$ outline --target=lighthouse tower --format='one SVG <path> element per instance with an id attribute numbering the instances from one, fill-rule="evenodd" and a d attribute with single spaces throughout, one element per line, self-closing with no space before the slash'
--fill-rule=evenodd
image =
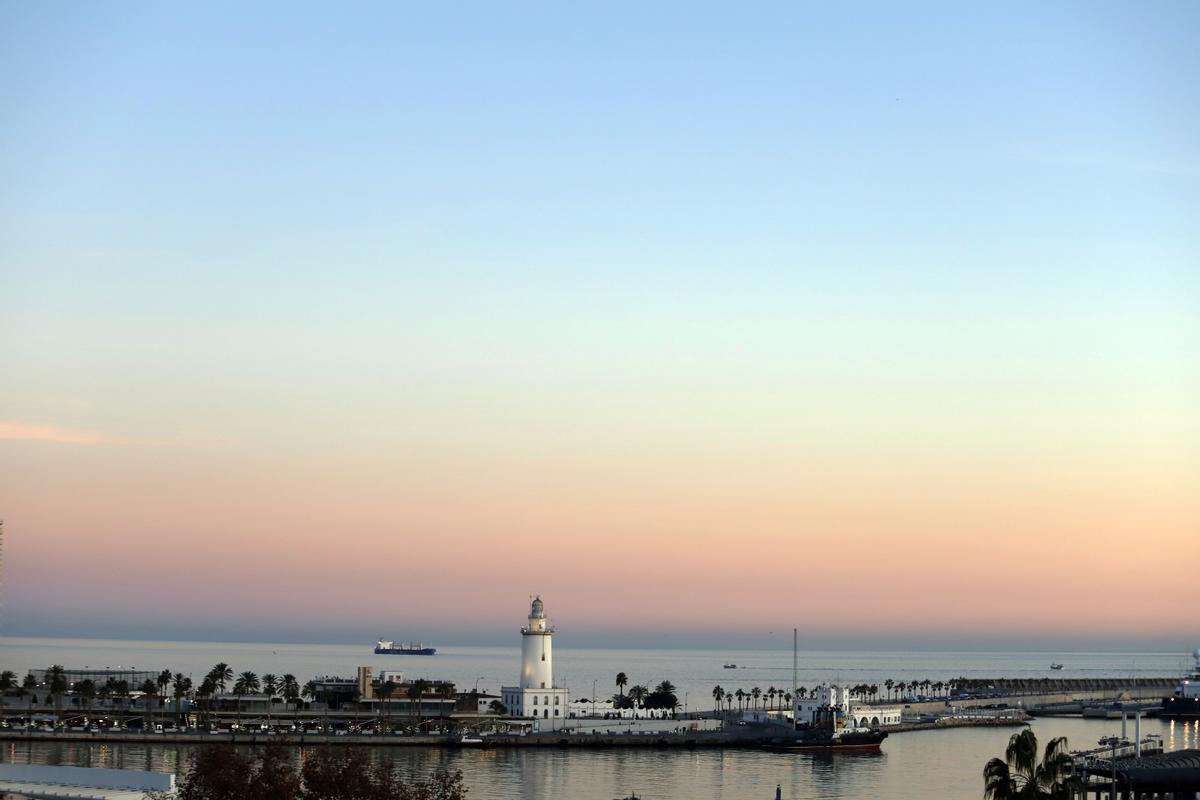
<path id="1" fill-rule="evenodd" d="M 521 628 L 522 640 L 522 656 L 521 689 L 540 689 L 553 688 L 552 653 L 552 645 L 554 629 L 545 616 L 544 605 L 539 596 L 532 601 L 527 625 Z"/>
<path id="2" fill-rule="evenodd" d="M 538 595 L 531 603 L 527 624 L 521 628 L 522 644 L 522 656 L 520 685 L 515 687 L 503 687 L 501 691 L 503 702 L 511 716 L 530 717 L 549 719 L 565 717 L 568 701 L 568 690 L 564 687 L 556 687 L 553 680 L 553 654 L 552 647 L 554 628 L 545 615 L 543 600 Z"/>

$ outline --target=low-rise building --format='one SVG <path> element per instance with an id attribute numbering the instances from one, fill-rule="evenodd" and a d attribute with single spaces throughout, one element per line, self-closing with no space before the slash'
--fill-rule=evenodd
<path id="1" fill-rule="evenodd" d="M 810 695 L 794 698 L 793 703 L 795 718 L 800 724 L 811 724 L 816 717 L 832 716 L 836 727 L 843 728 L 873 728 L 901 723 L 902 708 L 897 705 L 871 705 L 855 699 L 847 688 L 834 685 L 816 687 Z"/>

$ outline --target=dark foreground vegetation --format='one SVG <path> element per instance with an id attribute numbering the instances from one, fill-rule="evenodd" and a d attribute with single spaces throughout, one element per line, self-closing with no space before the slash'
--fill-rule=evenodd
<path id="1" fill-rule="evenodd" d="M 271 745 L 243 755 L 230 744 L 200 749 L 195 756 L 174 797 L 178 800 L 465 800 L 467 793 L 461 772 L 438 771 L 425 779 L 406 779 L 398 775 L 390 760 L 373 761 L 365 750 L 350 748 L 336 750 L 323 748 L 305 752 L 298 766 L 294 759 L 295 751 L 280 745 Z M 167 800 L 167 796 L 150 795 L 155 800 Z"/>

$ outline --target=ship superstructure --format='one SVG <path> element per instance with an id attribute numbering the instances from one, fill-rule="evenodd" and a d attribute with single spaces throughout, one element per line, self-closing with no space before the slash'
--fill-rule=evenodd
<path id="1" fill-rule="evenodd" d="M 1161 717 L 1168 719 L 1200 719 L 1200 647 L 1192 653 L 1194 662 L 1192 671 L 1183 678 L 1170 697 L 1163 698 Z"/>

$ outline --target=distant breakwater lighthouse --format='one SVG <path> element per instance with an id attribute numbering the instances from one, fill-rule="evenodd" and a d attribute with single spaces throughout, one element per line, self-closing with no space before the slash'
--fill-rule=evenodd
<path id="1" fill-rule="evenodd" d="M 529 717 L 546 720 L 561 719 L 566 716 L 568 704 L 568 690 L 564 687 L 555 686 L 553 678 L 553 642 L 554 628 L 545 615 L 543 602 L 538 595 L 532 602 L 527 624 L 521 628 L 522 644 L 522 660 L 519 686 L 505 687 L 501 689 L 502 700 L 510 716 Z"/>

